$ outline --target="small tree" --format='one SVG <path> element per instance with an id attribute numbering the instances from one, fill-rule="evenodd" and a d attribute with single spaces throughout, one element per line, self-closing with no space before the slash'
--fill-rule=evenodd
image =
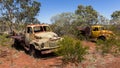
<path id="1" fill-rule="evenodd" d="M 32 22 L 33 20 L 31 19 L 35 18 L 35 17 L 39 11 L 40 9 L 40 3 L 36 1 L 32 0 L 0 0 L 0 11 L 1 9 L 0 15 L 6 19 L 7 22 L 8 20 L 7 24 L 8 22 L 10 27 L 11 32 L 13 28 L 13 23 L 19 23 L 28 22 L 26 21 Z"/>
<path id="2" fill-rule="evenodd" d="M 83 24 L 85 24 L 90 25 L 95 23 L 96 21 L 97 23 L 98 14 L 96 10 L 94 10 L 92 6 L 87 6 L 79 5 L 76 11 L 75 10 L 75 14 L 79 15 L 78 19 L 78 21 L 80 17 L 81 18 L 83 22 Z"/>
<path id="3" fill-rule="evenodd" d="M 80 41 L 71 37 L 65 36 L 63 40 L 59 42 L 59 46 L 60 44 L 61 46 L 56 53 L 59 55 L 62 55 L 63 56 L 63 60 L 65 63 L 68 62 L 81 62 L 84 58 L 84 56 L 87 52 L 87 47 L 84 47 L 82 46 Z"/>

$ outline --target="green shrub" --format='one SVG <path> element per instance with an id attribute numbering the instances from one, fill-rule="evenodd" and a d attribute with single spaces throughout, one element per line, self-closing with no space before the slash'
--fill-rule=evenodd
<path id="1" fill-rule="evenodd" d="M 118 39 L 111 38 L 113 39 L 109 39 L 105 41 L 99 40 L 97 42 L 98 45 L 97 48 L 98 51 L 102 51 L 100 52 L 104 55 L 108 53 L 110 53 L 114 55 L 118 55 L 120 52 L 120 44 Z"/>
<path id="2" fill-rule="evenodd" d="M 63 40 L 59 42 L 59 46 L 60 44 L 61 46 L 56 53 L 59 55 L 63 56 L 63 60 L 65 63 L 70 62 L 80 62 L 84 59 L 84 55 L 87 53 L 87 49 L 89 48 L 85 47 L 82 46 L 80 41 L 71 37 L 66 36 L 65 35 Z"/>
<path id="3" fill-rule="evenodd" d="M 5 38 L 8 36 L 5 34 L 1 35 L 0 36 L 0 45 L 3 46 L 10 46 L 12 44 L 12 40 L 9 38 Z"/>

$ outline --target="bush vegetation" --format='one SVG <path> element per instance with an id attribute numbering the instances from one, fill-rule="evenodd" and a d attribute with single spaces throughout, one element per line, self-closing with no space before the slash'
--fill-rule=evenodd
<path id="1" fill-rule="evenodd" d="M 84 55 L 87 54 L 87 50 L 88 48 L 87 47 L 83 47 L 81 44 L 80 40 L 78 40 L 68 36 L 64 36 L 64 39 L 63 40 L 59 42 L 60 47 L 61 46 L 56 53 L 58 54 L 56 55 L 60 55 L 63 56 L 63 62 L 67 63 L 68 62 L 80 62 L 84 59 Z"/>
<path id="2" fill-rule="evenodd" d="M 0 36 L 0 45 L 3 46 L 8 46 L 12 45 L 12 39 L 11 38 L 7 38 L 7 35 L 5 34 L 1 35 Z"/>
<path id="3" fill-rule="evenodd" d="M 97 42 L 97 48 L 96 49 L 102 53 L 104 55 L 109 53 L 115 55 L 119 55 L 120 53 L 120 46 L 119 39 L 112 38 L 105 41 L 99 40 Z"/>

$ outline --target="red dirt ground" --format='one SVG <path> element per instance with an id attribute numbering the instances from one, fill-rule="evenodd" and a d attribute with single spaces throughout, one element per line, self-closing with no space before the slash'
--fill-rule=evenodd
<path id="1" fill-rule="evenodd" d="M 89 52 L 90 53 L 85 56 L 86 60 L 83 61 L 76 66 L 75 64 L 71 63 L 70 63 L 65 66 L 63 66 L 62 61 L 61 59 L 63 58 L 59 56 L 55 56 L 54 53 L 51 53 L 45 54 L 42 56 L 40 57 L 42 58 L 36 58 L 32 57 L 24 52 L 25 51 L 19 51 L 13 48 L 9 48 L 3 47 L 0 46 L 0 68 L 120 68 L 120 57 L 115 57 L 109 54 L 103 57 L 104 56 L 102 56 L 98 53 L 96 53 L 95 48 L 95 43 L 90 42 L 86 41 L 84 41 L 81 43 L 85 46 L 86 46 L 90 47 Z"/>

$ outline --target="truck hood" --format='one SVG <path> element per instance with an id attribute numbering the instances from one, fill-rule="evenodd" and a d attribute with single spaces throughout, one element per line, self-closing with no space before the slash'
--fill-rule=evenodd
<path id="1" fill-rule="evenodd" d="M 50 39 L 55 39 L 59 38 L 57 34 L 53 32 L 43 32 L 39 33 L 36 33 L 35 36 L 39 38 L 43 38 Z"/>
<path id="2" fill-rule="evenodd" d="M 113 32 L 109 30 L 104 30 L 101 32 L 109 34 L 113 34 Z"/>

